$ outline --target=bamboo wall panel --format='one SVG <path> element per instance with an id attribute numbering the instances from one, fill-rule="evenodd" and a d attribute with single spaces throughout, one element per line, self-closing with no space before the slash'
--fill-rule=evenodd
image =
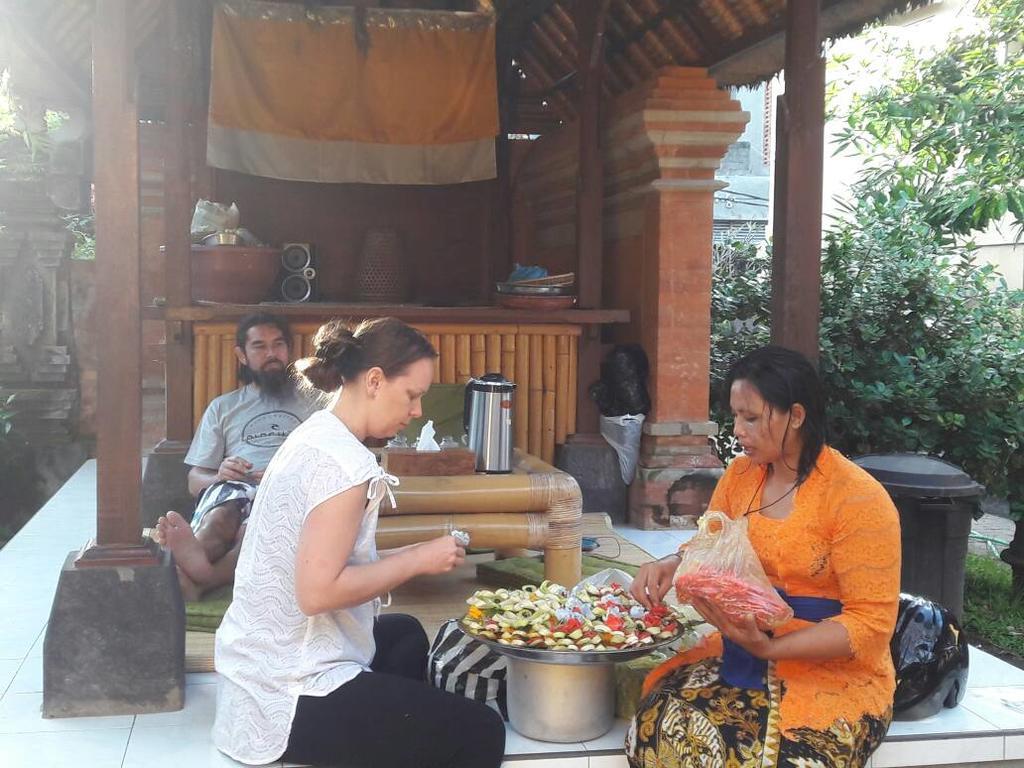
<path id="1" fill-rule="evenodd" d="M 469 377 L 497 371 L 518 384 L 515 400 L 514 444 L 549 463 L 554 460 L 555 445 L 565 441 L 566 435 L 575 431 L 579 325 L 451 324 L 416 324 L 440 353 L 434 379 L 435 383 L 453 384 L 466 382 Z M 234 342 L 235 326 L 230 323 L 194 323 L 193 371 L 194 425 L 198 424 L 206 407 L 213 398 L 238 387 Z M 292 359 L 312 354 L 312 340 L 319 323 L 297 323 L 292 326 Z"/>

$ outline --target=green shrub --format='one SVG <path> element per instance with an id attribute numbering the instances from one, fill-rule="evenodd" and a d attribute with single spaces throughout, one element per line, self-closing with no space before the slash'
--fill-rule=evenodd
<path id="1" fill-rule="evenodd" d="M 1024 321 L 1020 294 L 1007 290 L 991 267 L 976 265 L 970 248 L 953 249 L 938 245 L 926 226 L 918 225 L 914 202 L 899 208 L 867 201 L 826 235 L 822 266 L 820 369 L 827 396 L 830 443 L 848 455 L 872 452 L 909 451 L 938 455 L 960 466 L 994 494 L 1009 495 L 1018 516 L 1024 464 Z M 718 450 L 725 457 L 731 451 L 731 417 L 726 403 L 718 397 L 725 372 L 736 358 L 769 340 L 771 278 L 769 253 L 734 249 L 716 257 L 712 302 L 712 357 L 713 417 L 724 427 Z"/>

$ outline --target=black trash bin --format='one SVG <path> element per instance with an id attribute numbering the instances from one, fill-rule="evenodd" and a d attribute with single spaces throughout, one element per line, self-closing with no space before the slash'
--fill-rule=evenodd
<path id="1" fill-rule="evenodd" d="M 918 454 L 901 453 L 897 454 L 874 454 L 858 457 L 853 460 L 878 480 L 887 490 L 899 511 L 901 526 L 902 558 L 901 588 L 903 592 L 925 597 L 939 603 L 951 611 L 958 619 L 962 619 L 965 564 L 972 518 L 980 513 L 979 504 L 985 489 L 956 466 L 943 460 Z"/>

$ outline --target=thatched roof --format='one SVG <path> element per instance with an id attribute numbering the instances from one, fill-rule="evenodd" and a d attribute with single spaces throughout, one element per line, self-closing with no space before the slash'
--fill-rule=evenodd
<path id="1" fill-rule="evenodd" d="M 655 69 L 667 65 L 708 67 L 721 85 L 749 84 L 771 77 L 783 67 L 786 0 L 610 0 L 606 25 L 605 95 L 611 98 L 647 79 Z M 498 18 L 499 61 L 516 62 L 501 85 L 510 131 L 541 132 L 575 116 L 577 39 L 571 13 L 572 0 L 354 0 L 368 5 L 493 8 Z M 91 65 L 91 18 L 94 8 L 93 0 L 7 0 L 0 12 L 0 37 L 7 38 L 0 50 L 0 62 L 34 59 L 48 74 L 35 77 L 53 88 L 56 80 L 69 86 L 69 98 L 89 92 Z M 135 37 L 139 44 L 140 108 L 144 116 L 160 118 L 166 44 L 163 17 L 164 0 L 135 0 L 133 6 Z M 929 0 L 822 0 L 822 34 L 828 38 L 852 34 L 868 23 Z M 353 4 L 320 0 L 306 5 Z M 209 5 L 213 0 L 177 0 L 183 3 L 203 2 Z M 604 0 L 585 0 L 598 5 Z"/>
<path id="2" fill-rule="evenodd" d="M 650 77 L 653 70 L 667 65 L 708 67 L 721 86 L 746 85 L 769 79 L 783 68 L 784 58 L 786 0 L 611 0 L 605 28 L 606 58 L 604 85 L 606 96 L 617 96 Z M 497 0 L 496 4 L 506 26 L 516 24 L 521 48 L 512 51 L 521 70 L 516 101 L 519 130 L 532 132 L 559 120 L 568 121 L 575 113 L 577 35 L 571 17 L 572 0 Z M 829 39 L 854 34 L 868 24 L 914 6 L 925 5 L 929 0 L 822 0 L 822 37 Z M 520 17 L 531 16 L 524 24 Z"/>

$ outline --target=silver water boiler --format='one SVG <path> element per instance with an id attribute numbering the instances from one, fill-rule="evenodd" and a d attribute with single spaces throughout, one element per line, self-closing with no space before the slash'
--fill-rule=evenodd
<path id="1" fill-rule="evenodd" d="M 512 471 L 513 411 L 513 395 L 517 386 L 499 373 L 489 373 L 479 378 L 471 378 L 466 385 L 464 419 L 469 448 L 476 453 L 478 471 L 490 473 L 508 473 Z"/>

